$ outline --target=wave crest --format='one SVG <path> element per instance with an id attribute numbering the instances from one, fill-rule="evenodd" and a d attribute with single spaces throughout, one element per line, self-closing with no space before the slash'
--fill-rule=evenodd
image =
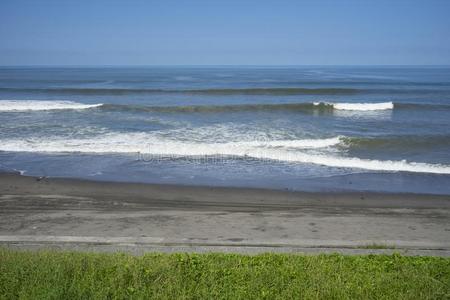
<path id="1" fill-rule="evenodd" d="M 77 109 L 85 109 L 89 108 L 98 107 L 103 104 L 86 104 L 69 101 L 52 101 L 30 100 L 0 100 L 0 111 L 4 112 L 25 111 L 39 111 L 54 110 Z"/>
<path id="2" fill-rule="evenodd" d="M 55 139 L 3 140 L 0 144 L 0 151 L 23 152 L 51 152 L 55 153 L 62 152 L 101 153 L 140 153 L 154 156 L 175 157 L 221 156 L 230 157 L 247 157 L 262 160 L 269 160 L 296 163 L 306 163 L 333 167 L 362 169 L 378 171 L 398 171 L 443 174 L 450 174 L 450 166 L 446 165 L 400 161 L 362 159 L 354 157 L 342 157 L 335 154 L 322 154 L 310 153 L 307 149 L 315 149 L 331 147 L 341 142 L 345 137 L 337 137 L 325 139 L 307 140 L 272 141 L 248 141 L 224 143 L 208 143 L 176 141 L 153 136 L 145 133 L 125 134 L 116 133 L 84 139 Z M 296 147 L 296 151 L 289 150 Z"/>
<path id="3" fill-rule="evenodd" d="M 385 102 L 377 103 L 344 103 L 318 102 L 263 104 L 244 104 L 222 105 L 186 105 L 160 106 L 129 104 L 114 104 L 108 103 L 90 104 L 86 104 L 69 101 L 37 100 L 0 100 L 0 111 L 25 111 L 42 110 L 65 109 L 74 109 L 99 108 L 106 111 L 143 112 L 182 113 L 204 113 L 227 112 L 256 111 L 279 111 L 318 112 L 329 113 L 338 110 L 361 111 L 371 111 L 384 110 L 399 109 L 433 109 L 446 110 L 450 109 L 450 105 L 444 104 L 426 104 Z"/>
<path id="4" fill-rule="evenodd" d="M 334 103 L 318 102 L 314 102 L 314 105 L 317 106 L 323 105 L 328 106 L 332 106 L 334 109 L 339 110 L 364 111 L 388 110 L 390 110 L 394 108 L 394 106 L 393 102 L 371 103 Z"/>
<path id="5" fill-rule="evenodd" d="M 334 110 L 348 110 L 369 111 L 393 109 L 394 105 L 392 102 L 378 103 L 337 103 L 316 102 L 312 103 L 291 103 L 269 104 L 248 104 L 226 105 L 193 105 L 171 106 L 152 106 L 132 105 L 110 104 L 104 104 L 101 108 L 105 110 L 118 111 L 137 111 L 150 112 L 173 113 L 207 113 L 230 112 L 259 111 L 312 111 L 331 112 Z"/>

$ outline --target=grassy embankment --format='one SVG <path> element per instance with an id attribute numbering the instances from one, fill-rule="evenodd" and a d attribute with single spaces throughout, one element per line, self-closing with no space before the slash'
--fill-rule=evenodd
<path id="1" fill-rule="evenodd" d="M 374 255 L 362 256 L 320 255 L 304 256 L 300 255 L 270 254 L 252 256 L 228 254 L 148 254 L 141 256 L 118 254 L 61 252 L 46 251 L 42 252 L 19 252 L 0 248 L 0 299 L 53 299 L 152 298 L 175 299 L 179 298 L 244 299 L 298 299 L 302 298 L 325 299 L 329 298 L 338 299 L 358 298 L 365 299 L 450 299 L 450 258 L 428 257 L 408 257 L 397 255 Z"/>

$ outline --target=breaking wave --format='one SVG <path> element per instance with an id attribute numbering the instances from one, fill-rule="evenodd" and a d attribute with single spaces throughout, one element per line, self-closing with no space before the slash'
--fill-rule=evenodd
<path id="1" fill-rule="evenodd" d="M 249 104 L 227 105 L 205 105 L 161 106 L 122 105 L 118 104 L 104 104 L 101 108 L 105 110 L 122 111 L 133 111 L 164 112 L 168 113 L 173 112 L 199 113 L 206 112 L 229 112 L 252 111 L 277 111 L 281 110 L 290 111 L 321 111 L 323 112 L 337 110 L 347 110 L 368 111 L 394 109 L 394 105 L 392 102 L 378 103 L 337 103 L 316 102 L 312 103 L 294 103 L 272 104 Z"/>
<path id="2" fill-rule="evenodd" d="M 40 111 L 53 110 L 76 109 L 84 109 L 98 107 L 103 104 L 86 104 L 69 101 L 51 101 L 29 100 L 0 100 L 0 112 L 25 111 Z"/>
<path id="3" fill-rule="evenodd" d="M 312 103 L 291 103 L 269 104 L 246 104 L 224 105 L 197 105 L 165 106 L 150 106 L 130 104 L 102 104 L 101 109 L 109 111 L 153 112 L 172 113 L 205 113 L 253 111 L 298 111 L 309 112 L 307 111 L 331 112 L 335 110 L 350 110 L 363 112 L 370 111 L 400 109 L 431 109 L 450 110 L 450 105 L 442 104 L 429 104 L 401 103 L 386 102 L 376 103 L 342 103 L 320 102 L 314 102 Z"/>
<path id="4" fill-rule="evenodd" d="M 112 133 L 90 138 L 81 139 L 39 138 L 24 140 L 3 140 L 0 144 L 0 151 L 25 152 L 50 152 L 54 153 L 63 152 L 100 153 L 137 153 L 170 158 L 179 157 L 220 156 L 236 158 L 249 158 L 284 162 L 313 164 L 333 167 L 362 169 L 378 171 L 399 171 L 444 174 L 450 174 L 450 166 L 446 165 L 400 161 L 363 159 L 354 157 L 344 157 L 332 152 L 323 152 L 311 151 L 307 149 L 319 149 L 332 147 L 345 142 L 346 137 L 336 137 L 324 139 L 319 139 L 256 141 L 247 141 L 223 143 L 208 143 L 172 140 L 145 133 Z"/>
<path id="5" fill-rule="evenodd" d="M 362 112 L 367 111 L 379 111 L 397 109 L 428 109 L 450 110 L 450 105 L 442 104 L 424 104 L 383 102 L 379 103 L 341 103 L 323 102 L 301 103 L 260 104 L 209 105 L 202 105 L 160 106 L 129 104 L 111 104 L 107 103 L 87 104 L 70 101 L 50 100 L 0 100 L 0 112 L 15 111 L 40 111 L 51 110 L 74 109 L 82 109 L 97 108 L 106 111 L 145 112 L 176 113 L 216 113 L 221 112 L 272 111 L 327 112 L 331 112 L 335 110 L 339 110 L 358 111 Z"/>
<path id="6" fill-rule="evenodd" d="M 341 110 L 363 111 L 389 110 L 393 109 L 395 107 L 394 106 L 393 102 L 371 103 L 329 103 L 315 102 L 314 104 L 315 106 L 326 105 L 332 106 L 334 109 Z"/>

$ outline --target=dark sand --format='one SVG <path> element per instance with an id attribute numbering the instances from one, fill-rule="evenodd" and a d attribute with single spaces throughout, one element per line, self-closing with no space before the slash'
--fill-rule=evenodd
<path id="1" fill-rule="evenodd" d="M 256 189 L 181 186 L 84 181 L 75 179 L 38 178 L 2 173 L 0 177 L 0 245 L 25 249 L 32 249 L 44 247 L 102 251 L 124 250 L 139 253 L 146 251 L 217 251 L 251 253 L 270 251 L 306 252 L 381 253 L 399 251 L 407 254 L 450 255 L 450 196 L 406 194 L 348 193 L 311 193 Z M 368 249 L 364 248 L 390 248 L 386 249 Z"/>

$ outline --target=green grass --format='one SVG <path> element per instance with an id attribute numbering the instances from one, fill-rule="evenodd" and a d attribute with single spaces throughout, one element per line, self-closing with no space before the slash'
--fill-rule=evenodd
<path id="1" fill-rule="evenodd" d="M 122 254 L 84 253 L 46 251 L 38 252 L 28 252 L 16 251 L 0 248 L 0 299 L 187 299 L 390 299 L 450 299 L 450 259 L 435 257 L 407 257 L 396 254 L 392 255 L 344 256 L 342 255 L 303 255 L 267 254 L 252 256 L 228 254 L 148 254 L 141 256 Z"/>

